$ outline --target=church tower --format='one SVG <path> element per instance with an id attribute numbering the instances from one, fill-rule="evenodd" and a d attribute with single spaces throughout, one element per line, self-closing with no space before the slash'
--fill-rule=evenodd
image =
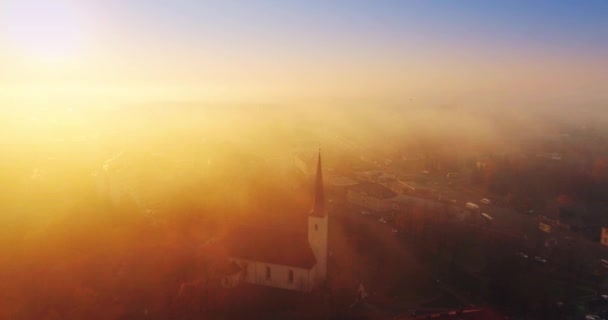
<path id="1" fill-rule="evenodd" d="M 327 274 L 328 242 L 328 216 L 325 207 L 325 201 L 323 183 L 321 159 L 321 155 L 319 150 L 316 176 L 314 188 L 314 201 L 312 209 L 308 216 L 308 241 L 316 258 L 315 277 L 314 284 L 318 286 L 325 282 Z"/>

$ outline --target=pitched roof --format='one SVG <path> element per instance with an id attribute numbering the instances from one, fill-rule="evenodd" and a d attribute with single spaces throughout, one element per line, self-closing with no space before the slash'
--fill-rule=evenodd
<path id="1" fill-rule="evenodd" d="M 243 259 L 301 268 L 310 269 L 317 263 L 313 252 L 308 242 L 306 232 L 293 232 L 277 231 L 273 229 L 268 229 L 244 227 L 240 227 L 232 230 L 226 236 L 225 241 L 229 254 L 234 257 Z"/>
<path id="2" fill-rule="evenodd" d="M 349 187 L 358 184 L 358 182 L 346 176 L 335 175 L 331 175 L 328 177 L 329 183 L 330 185 L 334 187 Z"/>
<path id="3" fill-rule="evenodd" d="M 219 270 L 218 270 L 220 274 L 230 276 L 230 275 L 234 275 L 240 272 L 241 271 L 241 267 L 239 267 L 236 263 L 232 262 L 228 262 L 221 265 L 220 264 Z"/>
<path id="4" fill-rule="evenodd" d="M 319 151 L 317 166 L 317 171 L 314 190 L 314 202 L 313 207 L 310 213 L 311 216 L 326 217 L 325 204 L 324 190 L 323 183 L 322 169 L 321 160 L 321 155 Z"/>

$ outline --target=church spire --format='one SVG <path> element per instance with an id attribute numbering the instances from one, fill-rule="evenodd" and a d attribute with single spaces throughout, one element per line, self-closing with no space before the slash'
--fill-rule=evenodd
<path id="1" fill-rule="evenodd" d="M 321 153 L 319 148 L 316 178 L 315 182 L 314 193 L 314 202 L 313 207 L 310 213 L 310 215 L 322 217 L 326 216 L 325 209 L 325 200 L 324 193 L 322 172 L 321 157 Z"/>

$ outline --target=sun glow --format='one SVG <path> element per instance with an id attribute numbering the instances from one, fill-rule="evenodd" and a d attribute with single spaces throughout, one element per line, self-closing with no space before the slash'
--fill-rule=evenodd
<path id="1" fill-rule="evenodd" d="M 47 62 L 69 61 L 78 58 L 84 49 L 87 38 L 86 27 L 86 22 L 75 2 L 70 2 L 59 0 L 14 0 L 3 6 L 0 16 L 2 28 L 6 30 L 9 40 L 17 54 L 26 58 Z"/>

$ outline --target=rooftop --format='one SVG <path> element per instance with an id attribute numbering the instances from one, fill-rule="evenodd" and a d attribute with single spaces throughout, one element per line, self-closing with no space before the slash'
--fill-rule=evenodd
<path id="1" fill-rule="evenodd" d="M 316 260 L 308 241 L 306 232 L 290 232 L 271 229 L 255 228 L 242 226 L 232 230 L 226 235 L 225 242 L 229 254 L 236 258 L 270 263 L 308 269 L 312 268 L 316 264 Z"/>
<path id="2" fill-rule="evenodd" d="M 348 186 L 352 186 L 357 184 L 358 182 L 353 179 L 350 178 L 345 176 L 331 175 L 327 179 L 330 185 L 338 187 Z"/>
<path id="3" fill-rule="evenodd" d="M 363 193 L 369 196 L 380 199 L 387 199 L 395 197 L 396 193 L 385 187 L 381 185 L 375 183 L 367 182 L 360 182 L 359 184 L 354 186 L 350 188 L 350 190 L 361 193 Z"/>

